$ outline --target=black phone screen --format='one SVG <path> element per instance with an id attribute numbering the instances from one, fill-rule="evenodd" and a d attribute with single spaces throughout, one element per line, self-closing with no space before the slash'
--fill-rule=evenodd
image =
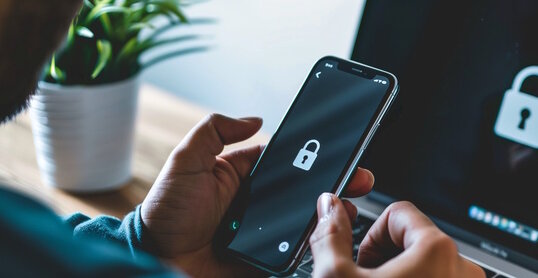
<path id="1" fill-rule="evenodd" d="M 314 67 L 291 107 L 249 178 L 242 186 L 221 226 L 225 239 L 224 248 L 267 269 L 282 269 L 292 261 L 310 226 L 314 220 L 317 197 L 324 192 L 335 191 L 347 167 L 357 153 L 361 143 L 376 117 L 395 85 L 392 76 L 377 71 L 348 67 L 349 62 L 334 58 L 323 58 Z"/>

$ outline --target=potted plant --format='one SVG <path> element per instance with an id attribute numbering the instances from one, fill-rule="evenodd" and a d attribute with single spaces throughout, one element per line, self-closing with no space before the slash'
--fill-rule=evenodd
<path id="1" fill-rule="evenodd" d="M 145 68 L 170 57 L 203 50 L 203 47 L 189 48 L 164 54 L 142 64 L 140 57 L 149 50 L 162 45 L 195 39 L 193 35 L 170 38 L 161 38 L 162 34 L 172 27 L 184 24 L 189 22 L 181 11 L 180 0 L 84 0 L 82 7 L 71 25 L 64 44 L 51 58 L 37 92 L 30 101 L 30 113 L 38 163 L 44 184 L 75 192 L 92 192 L 113 189 L 121 186 L 130 179 L 134 127 L 136 115 L 139 83 L 138 74 Z"/>

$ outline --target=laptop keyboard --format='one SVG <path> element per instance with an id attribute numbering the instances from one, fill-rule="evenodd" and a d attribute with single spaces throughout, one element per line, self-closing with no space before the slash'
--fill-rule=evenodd
<path id="1" fill-rule="evenodd" d="M 509 278 L 492 270 L 481 266 L 481 267 L 484 271 L 486 275 L 486 278 Z"/>
<path id="2" fill-rule="evenodd" d="M 362 216 L 358 216 L 354 222 L 352 226 L 353 240 L 353 259 L 356 260 L 357 253 L 361 242 L 370 228 L 375 221 Z M 313 261 L 311 251 L 307 250 L 297 270 L 293 274 L 287 277 L 310 277 L 313 270 Z"/>
<path id="3" fill-rule="evenodd" d="M 353 240 L 353 258 L 356 262 L 359 246 L 366 234 L 374 222 L 374 220 L 368 218 L 363 216 L 358 216 L 355 220 L 352 226 Z M 313 270 L 313 260 L 312 255 L 309 248 L 304 256 L 302 261 L 296 271 L 291 275 L 286 277 L 310 277 Z M 506 277 L 489 269 L 482 267 L 484 269 L 487 278 L 504 278 Z"/>

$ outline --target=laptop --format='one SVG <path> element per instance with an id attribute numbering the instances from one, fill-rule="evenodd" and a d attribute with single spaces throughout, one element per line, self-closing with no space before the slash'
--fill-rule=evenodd
<path id="1" fill-rule="evenodd" d="M 461 255 L 481 266 L 489 277 L 538 277 L 538 120 L 531 119 L 534 115 L 538 118 L 538 15 L 538 0 L 487 1 L 378 0 L 366 2 L 351 59 L 393 72 L 399 79 L 401 86 L 399 96 L 362 160 L 361 166 L 372 170 L 376 177 L 374 191 L 367 196 L 352 201 L 359 209 L 359 216 L 353 226 L 355 254 L 362 239 L 375 219 L 389 203 L 399 200 L 409 200 L 433 219 L 439 227 L 456 240 Z M 293 277 L 309 277 L 313 267 L 311 254 L 307 253 Z"/>

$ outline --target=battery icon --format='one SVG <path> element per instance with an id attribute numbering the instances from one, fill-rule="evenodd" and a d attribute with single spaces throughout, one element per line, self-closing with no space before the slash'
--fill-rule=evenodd
<path id="1" fill-rule="evenodd" d="M 387 84 L 387 81 L 379 79 L 374 79 L 373 81 L 377 83 L 379 83 L 385 85 Z"/>

